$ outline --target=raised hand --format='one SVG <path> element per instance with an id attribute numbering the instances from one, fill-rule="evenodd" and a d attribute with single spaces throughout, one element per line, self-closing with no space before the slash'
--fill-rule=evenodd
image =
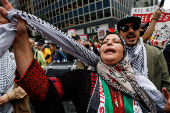
<path id="1" fill-rule="evenodd" d="M 164 96 L 167 100 L 164 111 L 165 113 L 169 113 L 170 111 L 170 97 L 169 93 L 166 88 L 162 88 L 162 92 Z"/>
<path id="2" fill-rule="evenodd" d="M 33 58 L 32 52 L 28 38 L 27 29 L 26 24 L 24 20 L 20 18 L 17 18 L 18 22 L 17 23 L 17 27 L 16 25 L 17 31 L 15 33 L 15 38 L 13 43 L 14 51 L 15 58 L 16 62 L 18 75 L 21 77 L 25 72 L 29 66 Z M 2 7 L 0 7 L 0 13 L 2 16 L 0 18 L 0 24 L 4 24 L 9 22 L 6 18 L 2 17 L 8 15 L 8 12 L 6 12 L 10 9 L 14 9 L 13 8 L 9 2 L 7 1 L 9 0 L 1 0 L 1 1 L 4 6 L 4 8 Z"/>

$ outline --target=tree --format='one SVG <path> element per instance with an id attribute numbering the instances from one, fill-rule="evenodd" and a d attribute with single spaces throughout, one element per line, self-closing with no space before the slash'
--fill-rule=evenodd
<path id="1" fill-rule="evenodd" d="M 149 7 L 150 5 L 148 1 L 145 1 L 144 3 L 144 7 Z"/>
<path id="2" fill-rule="evenodd" d="M 46 18 L 45 13 L 44 15 L 43 13 L 39 15 L 39 19 L 40 17 L 41 19 L 46 21 L 47 23 L 49 20 L 50 19 Z"/>
<path id="3" fill-rule="evenodd" d="M 49 20 L 50 19 L 46 18 L 45 14 L 40 14 L 39 17 L 40 18 L 45 21 L 48 22 Z M 37 41 L 41 39 L 43 39 L 41 35 L 39 34 L 36 35 L 32 37 L 36 39 L 34 40 Z"/>

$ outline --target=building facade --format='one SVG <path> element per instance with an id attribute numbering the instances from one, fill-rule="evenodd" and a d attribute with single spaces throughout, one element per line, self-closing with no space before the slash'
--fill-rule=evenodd
<path id="1" fill-rule="evenodd" d="M 33 4 L 31 3 L 35 0 L 19 0 L 19 5 L 20 3 L 21 10 L 31 14 L 35 14 L 33 12 Z"/>
<path id="2" fill-rule="evenodd" d="M 61 29 L 65 32 L 70 29 L 75 29 L 75 33 L 80 35 L 85 34 L 86 34 L 91 37 L 97 34 L 97 30 L 102 27 L 109 28 L 107 27 L 116 28 L 118 20 L 124 16 L 126 15 L 130 15 L 130 11 L 133 6 L 132 2 L 135 2 L 132 0 L 33 0 L 34 14 L 34 15 L 38 16 L 42 14 L 45 14 L 46 18 L 48 18 L 50 23 Z"/>
<path id="3" fill-rule="evenodd" d="M 17 9 L 21 9 L 19 4 L 19 0 L 8 0 L 8 1 L 13 7 L 13 8 Z"/>

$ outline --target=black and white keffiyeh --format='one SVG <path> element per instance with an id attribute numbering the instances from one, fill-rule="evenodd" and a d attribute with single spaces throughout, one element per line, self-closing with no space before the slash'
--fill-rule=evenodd
<path id="1" fill-rule="evenodd" d="M 133 47 L 126 47 L 128 51 L 129 60 L 131 63 L 134 70 L 136 70 L 141 73 L 145 76 L 147 77 L 148 75 L 147 61 L 147 57 L 146 48 L 144 46 L 143 40 L 140 36 L 139 39 L 139 40 L 137 45 Z"/>
<path id="2" fill-rule="evenodd" d="M 49 39 L 54 43 L 58 45 L 68 52 L 82 61 L 94 67 L 96 67 L 96 65 L 99 60 L 99 56 L 97 55 L 93 52 L 87 49 L 65 33 L 61 31 L 61 30 L 39 18 L 33 15 L 29 14 L 25 12 L 14 9 L 10 9 L 9 11 L 8 9 L 8 14 L 6 18 L 12 22 L 1 26 L 2 29 L 5 29 L 12 34 L 14 34 L 15 28 L 16 28 L 17 20 L 13 17 L 20 17 L 26 21 L 28 27 L 33 30 L 41 34 L 44 38 Z M 14 40 L 13 35 L 10 36 L 12 37 L 6 37 L 2 37 L 3 43 L 9 43 L 6 45 L 4 45 L 4 51 L 8 49 Z M 0 56 L 1 58 L 3 53 L 1 53 Z M 10 40 L 10 42 L 8 42 L 5 40 Z M 10 30 L 11 29 L 13 30 Z"/>
<path id="3" fill-rule="evenodd" d="M 16 67 L 15 61 L 11 59 L 9 55 L 9 51 L 7 51 L 2 57 L 1 59 L 0 57 L 0 97 L 5 94 L 11 91 L 12 90 L 13 90 L 14 83 L 13 79 L 14 81 L 14 75 Z M 0 106 L 0 113 L 12 113 L 13 109 L 13 107 L 11 103 L 9 101 L 8 103 L 4 104 L 6 105 Z"/>

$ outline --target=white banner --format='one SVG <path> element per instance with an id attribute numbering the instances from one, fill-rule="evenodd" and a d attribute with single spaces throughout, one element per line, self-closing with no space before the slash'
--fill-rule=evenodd
<path id="1" fill-rule="evenodd" d="M 162 48 L 164 45 L 161 44 L 165 44 L 161 42 L 166 42 L 164 41 L 170 38 L 170 10 L 166 9 L 167 10 L 162 10 L 162 13 L 160 18 L 157 23 L 155 27 L 155 31 L 153 33 L 152 38 L 156 39 L 157 41 L 157 43 L 154 43 L 154 42 L 152 39 L 153 45 L 158 46 L 160 46 Z M 131 13 L 132 16 L 136 16 L 141 18 L 141 23 L 145 23 L 148 22 L 150 23 L 152 21 L 153 13 L 158 7 L 156 6 L 152 6 L 150 7 L 146 7 L 136 8 L 132 8 Z"/>

